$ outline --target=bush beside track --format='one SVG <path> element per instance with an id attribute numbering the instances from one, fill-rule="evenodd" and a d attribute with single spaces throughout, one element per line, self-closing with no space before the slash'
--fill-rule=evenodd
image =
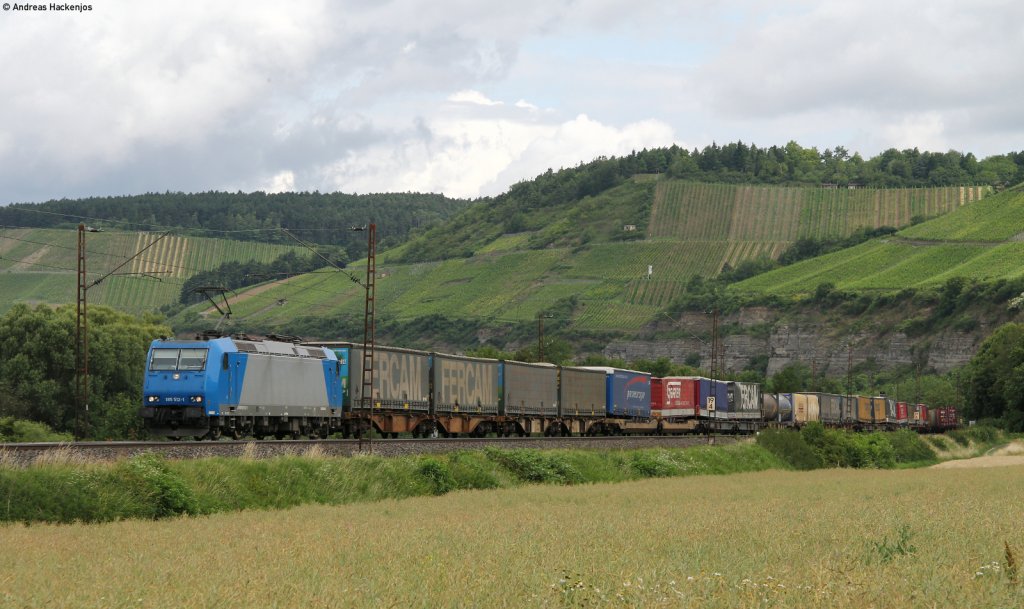
<path id="1" fill-rule="evenodd" d="M 348 458 L 324 457 L 314 446 L 306 455 L 256 459 L 249 457 L 169 461 L 152 453 L 109 464 L 38 464 L 28 468 L 0 466 L 0 522 L 99 522 L 135 518 L 152 519 L 250 509 L 282 509 L 310 503 L 337 504 L 442 494 L 459 490 L 509 488 L 525 484 L 555 484 L 612 483 L 658 477 L 723 474 L 772 469 L 812 469 L 828 466 L 851 467 L 905 467 L 934 463 L 938 457 L 930 445 L 913 432 L 855 434 L 809 425 L 799 432 L 784 430 L 763 431 L 755 444 L 613 451 L 504 449 L 490 447 L 483 450 L 393 457 L 359 456 Z M 987 427 L 957 431 L 953 442 L 972 444 L 981 450 L 1002 440 L 1001 434 Z"/>
<path id="2" fill-rule="evenodd" d="M 655 477 L 721 474 L 787 468 L 786 464 L 762 447 L 748 443 L 725 446 L 621 451 L 505 449 L 489 448 L 482 451 L 463 451 L 425 456 L 331 458 L 316 454 L 265 459 L 229 458 L 171 461 L 149 453 L 112 464 L 40 464 L 28 468 L 0 467 L 0 522 L 100 522 L 133 518 L 152 519 L 250 509 L 281 509 L 309 503 L 338 504 L 443 494 L 458 490 L 505 488 L 534 483 L 553 484 L 611 483 Z"/>

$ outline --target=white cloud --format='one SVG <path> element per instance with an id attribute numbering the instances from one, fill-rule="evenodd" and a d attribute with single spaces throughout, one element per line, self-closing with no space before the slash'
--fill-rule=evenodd
<path id="1" fill-rule="evenodd" d="M 458 103 L 475 104 L 485 106 L 498 106 L 503 105 L 503 102 L 491 100 L 481 93 L 474 90 L 462 90 L 451 95 L 447 98 L 449 102 Z"/>
<path id="2" fill-rule="evenodd" d="M 322 168 L 322 175 L 328 188 L 361 192 L 378 190 L 440 192 L 456 197 L 471 197 L 498 194 L 514 182 L 531 178 L 549 168 L 569 167 L 598 156 L 622 155 L 641 148 L 670 145 L 675 138 L 670 126 L 658 121 L 643 121 L 619 127 L 603 124 L 584 115 L 562 122 L 537 120 L 534 113 L 526 109 L 517 116 L 508 116 L 499 103 L 491 102 L 494 112 L 490 117 L 464 115 L 449 107 L 423 125 L 425 131 L 410 131 L 399 141 L 377 145 L 358 155 L 349 155 Z"/>
<path id="3" fill-rule="evenodd" d="M 867 0 L 860 2 L 821 2 L 741 26 L 736 32 L 735 43 L 724 48 L 697 72 L 702 110 L 723 121 L 753 119 L 788 124 L 787 118 L 846 114 L 857 114 L 861 125 L 884 136 L 872 138 L 881 146 L 961 146 L 987 127 L 987 115 L 1005 106 L 994 100 L 1018 98 L 1024 93 L 1024 82 L 1019 78 L 1024 48 L 1024 3 L 1004 1 L 965 3 L 946 0 L 924 4 L 910 0 Z M 1012 126 L 1017 130 L 1024 127 L 1023 117 Z M 810 128 L 829 125 L 809 123 Z M 999 128 L 1011 127 L 1004 120 Z"/>
<path id="4" fill-rule="evenodd" d="M 266 188 L 261 189 L 268 193 L 278 193 L 295 191 L 295 176 L 294 171 L 286 170 L 278 173 L 271 178 Z"/>
<path id="5" fill-rule="evenodd" d="M 650 0 L 527 0 L 503 5 L 472 0 L 298 1 L 285 5 L 265 0 L 210 3 L 188 0 L 166 5 L 110 1 L 83 15 L 3 15 L 0 28 L 0 191 L 5 201 L 148 191 L 225 189 L 237 185 L 377 191 L 392 189 L 444 190 L 450 194 L 493 194 L 541 171 L 643 147 L 672 144 L 674 135 L 698 145 L 741 139 L 771 145 L 794 139 L 806 146 L 845 146 L 869 155 L 889 146 L 971 150 L 982 156 L 1017 149 L 1024 140 L 1024 116 L 1016 102 L 1024 95 L 1024 3 L 1003 0 L 915 2 L 904 0 L 845 2 L 734 0 L 712 3 L 667 3 Z"/>

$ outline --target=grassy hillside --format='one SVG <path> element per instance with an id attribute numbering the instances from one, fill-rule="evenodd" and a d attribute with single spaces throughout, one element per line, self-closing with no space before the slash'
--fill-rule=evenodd
<path id="1" fill-rule="evenodd" d="M 146 252 L 88 291 L 88 302 L 108 305 L 130 312 L 152 311 L 162 305 L 177 301 L 184 279 L 198 271 L 209 270 L 226 261 L 254 261 L 268 262 L 288 251 L 305 252 L 302 247 L 170 235 L 157 241 L 159 234 L 130 232 L 86 233 L 86 262 L 89 283 L 98 279 L 147 246 L 151 246 Z M 77 230 L 4 228 L 0 233 L 0 311 L 5 311 L 17 302 L 67 303 L 76 301 L 77 281 Z"/>
<path id="2" fill-rule="evenodd" d="M 813 291 L 820 284 L 828 282 L 843 290 L 898 290 L 909 287 L 917 288 L 938 285 L 953 277 L 961 277 L 985 280 L 1020 277 L 1024 272 L 1021 262 L 1024 246 L 1017 236 L 1024 232 L 1024 191 L 1010 190 L 957 209 L 949 214 L 902 230 L 892 236 L 873 240 L 848 249 L 805 261 L 767 273 L 736 284 L 733 289 L 744 292 L 756 292 L 786 295 Z"/>
<path id="3" fill-rule="evenodd" d="M 176 234 L 208 236 L 210 231 L 229 239 L 293 245 L 293 241 L 279 229 L 286 228 L 311 242 L 345 248 L 350 258 L 359 258 L 365 251 L 365 236 L 349 228 L 375 222 L 387 228 L 377 234 L 386 245 L 396 245 L 405 241 L 411 231 L 436 225 L 465 210 L 473 203 L 467 200 L 451 199 L 439 194 L 393 193 L 354 195 L 341 193 L 293 192 L 270 194 L 261 192 L 245 193 L 210 192 L 198 193 L 166 192 L 140 195 L 53 200 L 38 204 L 24 203 L 0 206 L 0 225 L 39 228 L 75 228 L 83 218 L 91 224 L 121 230 L 161 232 L 165 227 L 176 227 Z"/>
<path id="4" fill-rule="evenodd" d="M 801 237 L 820 238 L 843 237 L 862 227 L 905 226 L 914 218 L 939 216 L 970 202 L 981 199 L 988 189 L 984 187 L 867 189 L 785 188 L 766 186 L 697 183 L 668 180 L 659 183 L 655 196 L 655 209 L 650 222 L 649 236 L 701 240 L 755 241 L 764 242 L 791 242 Z"/>
<path id="5" fill-rule="evenodd" d="M 970 188 L 828 190 L 820 188 L 703 184 L 642 175 L 592 196 L 547 207 L 509 222 L 535 228 L 512 233 L 501 233 L 503 224 L 495 219 L 518 213 L 477 208 L 453 221 L 445 235 L 433 230 L 427 236 L 382 254 L 378 260 L 377 313 L 383 320 L 411 320 L 433 314 L 499 323 L 528 321 L 571 297 L 576 302 L 568 322 L 580 330 L 637 330 L 660 313 L 683 289 L 692 276 L 715 276 L 724 267 L 762 256 L 776 257 L 801 235 L 844 237 L 861 228 L 909 224 L 911 217 L 944 213 L 983 196 L 988 189 Z M 287 330 L 288 324 L 304 316 L 362 318 L 363 290 L 340 273 L 322 272 L 256 288 L 238 297 L 232 304 L 236 321 Z M 453 251 L 461 256 L 429 259 L 445 251 Z M 351 268 L 360 270 L 366 262 L 355 262 Z M 623 230 L 626 224 L 636 225 L 636 230 Z"/>

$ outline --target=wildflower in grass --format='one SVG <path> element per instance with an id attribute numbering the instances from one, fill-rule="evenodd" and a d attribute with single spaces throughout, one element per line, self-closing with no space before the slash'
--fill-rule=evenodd
<path id="1" fill-rule="evenodd" d="M 978 579 L 990 575 L 998 575 L 1002 569 L 1001 563 L 995 561 L 988 564 L 980 566 L 974 575 L 974 579 Z"/>

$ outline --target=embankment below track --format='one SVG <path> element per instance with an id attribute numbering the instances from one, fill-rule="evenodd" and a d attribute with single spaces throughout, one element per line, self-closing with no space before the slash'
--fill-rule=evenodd
<path id="1" fill-rule="evenodd" d="M 942 462 L 931 467 L 935 469 L 956 469 L 1002 467 L 1011 466 L 1024 466 L 1024 441 L 1017 440 L 1006 445 L 993 449 L 978 457 Z"/>

